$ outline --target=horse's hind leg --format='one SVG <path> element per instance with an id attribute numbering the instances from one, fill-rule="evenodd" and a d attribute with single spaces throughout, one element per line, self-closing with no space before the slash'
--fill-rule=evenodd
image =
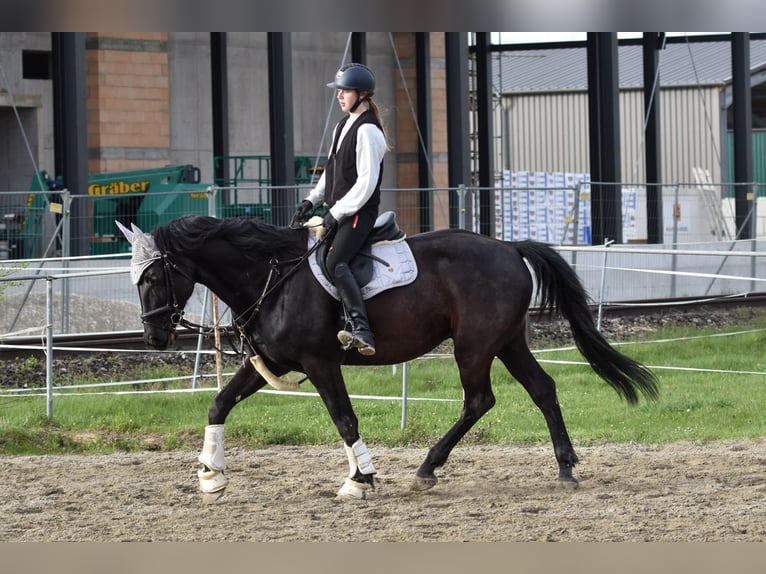
<path id="1" fill-rule="evenodd" d="M 468 359 L 465 353 L 461 353 L 456 349 L 455 356 L 457 361 L 464 393 L 463 409 L 458 420 L 449 430 L 429 451 L 425 460 L 418 469 L 415 482 L 411 486 L 411 490 L 426 490 L 432 488 L 437 482 L 437 478 L 434 473 L 435 469 L 442 466 L 447 460 L 450 453 L 454 447 L 482 416 L 494 406 L 495 398 L 492 392 L 490 380 L 490 369 L 492 358 Z"/>
<path id="2" fill-rule="evenodd" d="M 559 479 L 564 485 L 576 487 L 578 483 L 572 474 L 573 468 L 578 461 L 565 425 L 556 394 L 555 382 L 541 367 L 524 342 L 508 347 L 498 354 L 498 357 L 517 381 L 525 388 L 534 402 L 543 414 L 550 432 L 553 444 L 555 456 L 559 466 Z"/>

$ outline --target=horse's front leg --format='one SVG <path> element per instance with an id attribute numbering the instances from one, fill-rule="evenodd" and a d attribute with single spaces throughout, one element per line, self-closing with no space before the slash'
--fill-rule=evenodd
<path id="1" fill-rule="evenodd" d="M 201 465 L 198 471 L 198 479 L 203 498 L 207 502 L 213 502 L 222 496 L 229 481 L 224 474 L 225 467 L 224 446 L 224 424 L 227 416 L 234 406 L 263 387 L 267 383 L 254 369 L 250 361 L 245 361 L 228 384 L 214 398 L 208 414 L 208 424 L 205 428 L 203 447 L 198 459 Z"/>
<path id="2" fill-rule="evenodd" d="M 369 489 L 374 488 L 374 476 L 376 472 L 371 456 L 366 445 L 358 433 L 358 420 L 354 412 L 342 375 L 340 365 L 332 365 L 306 371 L 324 403 L 344 442 L 345 451 L 349 462 L 349 473 L 337 494 L 337 498 L 345 500 L 361 500 L 366 498 L 366 494 Z"/>

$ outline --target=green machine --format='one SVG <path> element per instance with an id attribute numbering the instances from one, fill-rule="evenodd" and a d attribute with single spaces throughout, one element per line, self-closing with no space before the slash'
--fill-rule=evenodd
<path id="1" fill-rule="evenodd" d="M 89 175 L 87 192 L 89 200 L 86 213 L 90 223 L 89 243 L 91 255 L 130 252 L 130 245 L 116 228 L 115 219 L 129 227 L 134 222 L 143 230 L 150 231 L 156 226 L 185 215 L 194 214 L 206 215 L 214 208 L 214 214 L 220 212 L 220 197 L 214 197 L 215 204 L 211 206 L 208 192 L 209 184 L 200 183 L 200 169 L 192 165 L 169 165 L 164 167 L 95 174 Z M 46 211 L 61 214 L 61 199 L 54 193 L 64 189 L 60 179 L 51 179 L 44 170 L 33 176 L 26 202 L 12 213 L 5 213 L 5 227 L 11 249 L 10 258 L 42 257 L 43 221 Z"/>
<path id="2" fill-rule="evenodd" d="M 91 199 L 92 219 L 91 254 L 125 253 L 130 251 L 130 246 L 116 229 L 115 219 L 129 227 L 132 222 L 145 231 L 150 231 L 156 226 L 185 215 L 194 214 L 207 215 L 210 211 L 210 200 L 207 191 L 209 184 L 200 183 L 200 169 L 191 165 L 171 165 L 159 168 L 97 174 L 89 176 L 88 193 Z M 220 198 L 216 197 L 215 213 L 219 211 Z"/>
<path id="3" fill-rule="evenodd" d="M 170 165 L 158 168 L 91 174 L 88 180 L 88 207 L 90 255 L 97 255 L 130 252 L 130 245 L 117 230 L 115 220 L 127 226 L 134 223 L 147 232 L 160 225 L 182 216 L 192 214 L 208 215 L 213 210 L 212 214 L 224 217 L 257 217 L 268 221 L 272 220 L 270 186 L 270 156 L 227 156 L 215 158 L 216 166 L 227 162 L 231 178 L 214 183 L 222 189 L 211 199 L 208 191 L 210 184 L 200 182 L 200 169 L 192 165 Z M 6 239 L 13 239 L 11 247 L 6 248 L 11 258 L 39 257 L 43 247 L 43 219 L 47 211 L 61 214 L 60 199 L 49 193 L 64 189 L 60 180 L 51 180 L 46 172 L 41 171 L 32 178 L 26 205 L 19 206 L 12 221 L 6 214 L 4 224 Z M 313 184 L 318 178 L 324 166 L 313 169 L 311 157 L 297 156 L 295 160 L 296 185 Z M 240 196 L 246 187 L 249 202 L 243 202 Z M 300 194 L 296 189 L 296 205 L 300 200 Z"/>

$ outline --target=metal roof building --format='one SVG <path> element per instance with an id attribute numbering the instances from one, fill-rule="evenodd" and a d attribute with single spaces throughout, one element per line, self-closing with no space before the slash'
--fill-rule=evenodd
<path id="1" fill-rule="evenodd" d="M 588 92 L 587 50 L 584 44 L 549 48 L 527 46 L 498 54 L 493 65 L 494 85 L 500 94 L 500 105 L 496 111 L 501 145 L 499 166 L 511 170 L 588 172 L 590 167 L 588 137 Z M 659 103 L 661 129 L 662 179 L 663 183 L 694 182 L 695 169 L 707 170 L 714 182 L 727 181 L 727 132 L 730 128 L 732 60 L 730 41 L 720 40 L 668 42 L 659 53 Z M 618 49 L 621 168 L 623 182 L 644 182 L 644 122 L 643 59 L 641 43 L 621 44 Z M 750 57 L 752 85 L 753 132 L 766 128 L 766 39 L 752 38 L 750 42 Z M 754 165 L 766 163 L 766 158 L 754 158 Z"/>
<path id="2" fill-rule="evenodd" d="M 530 49 L 504 52 L 499 65 L 495 70 L 498 88 L 502 93 L 544 91 L 587 90 L 587 72 L 584 45 L 570 48 L 546 49 Z M 731 78 L 731 45 L 725 41 L 688 42 L 668 43 L 660 52 L 660 74 L 662 86 L 669 87 L 708 85 L 721 85 Z M 642 48 L 640 44 L 619 45 L 619 78 L 622 89 L 643 87 L 642 66 Z M 766 64 L 766 40 L 754 39 L 750 43 L 751 66 L 757 68 Z"/>

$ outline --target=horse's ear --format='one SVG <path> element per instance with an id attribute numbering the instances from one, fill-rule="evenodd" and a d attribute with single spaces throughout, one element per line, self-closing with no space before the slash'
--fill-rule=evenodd
<path id="1" fill-rule="evenodd" d="M 133 244 L 134 232 L 128 229 L 122 224 L 118 221 L 114 220 L 118 228 L 123 234 L 127 240 L 131 245 Z"/>

